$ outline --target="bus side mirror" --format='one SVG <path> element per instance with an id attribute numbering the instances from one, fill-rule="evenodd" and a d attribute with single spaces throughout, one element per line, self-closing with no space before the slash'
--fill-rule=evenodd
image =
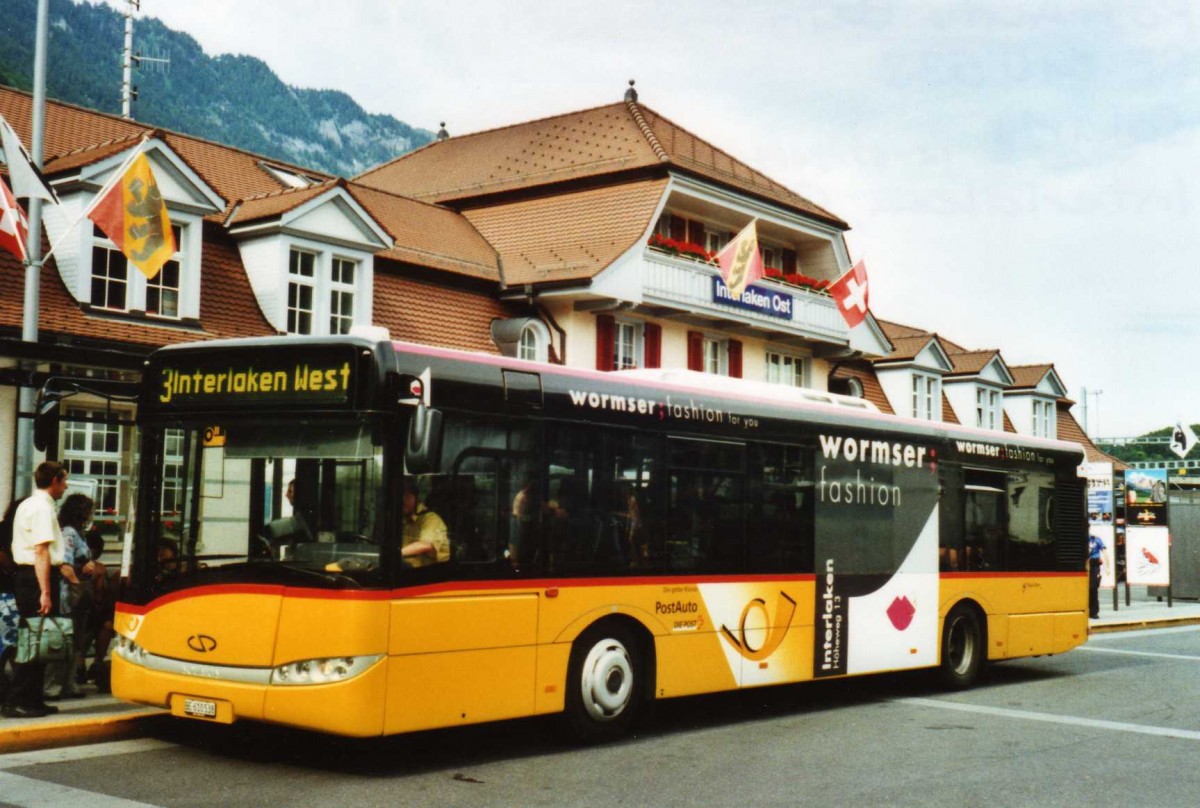
<path id="1" fill-rule="evenodd" d="M 50 447 L 56 445 L 58 436 L 59 420 L 59 399 L 55 397 L 49 397 L 38 401 L 34 418 L 34 445 L 37 450 L 45 452 Z"/>
<path id="2" fill-rule="evenodd" d="M 410 474 L 426 474 L 436 472 L 440 465 L 440 456 L 442 433 L 442 413 L 438 410 L 427 407 L 423 404 L 419 404 L 412 413 L 405 448 L 405 466 Z"/>

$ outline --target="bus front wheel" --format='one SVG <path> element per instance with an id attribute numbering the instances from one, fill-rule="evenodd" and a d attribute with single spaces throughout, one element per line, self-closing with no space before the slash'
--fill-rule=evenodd
<path id="1" fill-rule="evenodd" d="M 977 679 L 986 653 L 983 627 L 978 612 L 966 605 L 960 604 L 952 609 L 945 618 L 941 654 L 940 677 L 945 685 L 953 689 L 964 689 L 970 687 Z"/>
<path id="2" fill-rule="evenodd" d="M 574 736 L 583 742 L 592 743 L 615 739 L 627 731 L 634 718 L 641 700 L 643 684 L 636 643 L 627 631 L 616 625 L 601 625 L 587 631 L 574 644 L 569 662 L 566 698 L 566 712 L 570 728 Z"/>

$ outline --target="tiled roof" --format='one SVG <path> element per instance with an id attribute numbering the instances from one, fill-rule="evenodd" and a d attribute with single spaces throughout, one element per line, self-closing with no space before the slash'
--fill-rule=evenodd
<path id="1" fill-rule="evenodd" d="M 887 336 L 893 346 L 892 352 L 880 360 L 881 362 L 911 360 L 916 358 L 934 338 L 931 333 L 914 336 L 897 337 Z"/>
<path id="2" fill-rule="evenodd" d="M 505 281 L 510 285 L 575 280 L 592 277 L 636 243 L 650 227 L 654 213 L 667 185 L 666 178 L 593 188 L 466 211 L 464 215 L 499 252 L 503 260 Z"/>
<path id="3" fill-rule="evenodd" d="M 962 423 L 958 417 L 946 395 L 942 393 L 942 420 L 947 423 L 958 424 Z"/>
<path id="4" fill-rule="evenodd" d="M 395 241 L 393 246 L 375 254 L 378 256 L 495 282 L 499 281 L 497 252 L 467 218 L 448 209 L 350 183 L 347 190 Z"/>
<path id="5" fill-rule="evenodd" d="M 455 212 L 338 180 L 330 175 L 295 166 L 194 137 L 153 128 L 121 118 L 55 101 L 47 103 L 46 172 L 51 175 L 86 166 L 126 150 L 148 135 L 159 137 L 207 184 L 226 201 L 227 208 L 206 218 L 223 224 L 232 212 L 234 224 L 278 216 L 327 191 L 336 182 L 341 182 L 364 208 L 397 242 L 379 256 L 497 282 L 496 254 L 479 233 Z M 29 140 L 31 97 L 26 93 L 0 86 L 0 113 L 11 122 L 26 144 Z M 264 163 L 319 180 L 317 185 L 298 189 L 286 186 L 262 167 Z"/>
<path id="6" fill-rule="evenodd" d="M 974 351 L 947 353 L 953 365 L 951 375 L 974 375 L 979 373 L 994 359 L 999 356 L 999 351 L 993 350 Z"/>
<path id="7" fill-rule="evenodd" d="M 285 186 L 260 166 L 265 161 L 319 179 L 334 179 L 330 175 L 272 160 L 227 146 L 185 135 L 162 130 L 112 115 L 56 101 L 47 101 L 44 149 L 46 172 L 51 175 L 89 165 L 127 149 L 147 135 L 158 136 L 174 151 L 230 206 L 243 199 L 279 191 Z M 0 112 L 28 146 L 30 140 L 32 98 L 28 93 L 0 86 Z M 227 210 L 209 217 L 215 221 L 224 220 Z"/>
<path id="8" fill-rule="evenodd" d="M 292 210 L 325 193 L 337 185 L 335 181 L 328 181 L 305 188 L 289 188 L 246 198 L 231 211 L 224 223 L 228 228 L 263 219 L 270 219 Z"/>
<path id="9" fill-rule="evenodd" d="M 492 296 L 413 280 L 379 265 L 374 282 L 374 323 L 387 328 L 394 339 L 466 350 L 499 353 L 489 337 L 491 320 L 516 316 L 514 312 Z"/>
<path id="10" fill-rule="evenodd" d="M 599 178 L 636 169 L 660 171 L 664 177 L 668 167 L 684 171 L 791 208 L 843 228 L 849 228 L 839 217 L 779 184 L 646 107 L 633 102 L 622 102 L 435 142 L 361 174 L 356 181 L 409 196 L 441 202 L 459 201 L 587 178 Z"/>
<path id="11" fill-rule="evenodd" d="M 1013 388 L 1036 388 L 1045 376 L 1054 369 L 1053 364 L 1040 364 L 1037 365 L 1010 366 L 1009 369 L 1014 379 Z"/>

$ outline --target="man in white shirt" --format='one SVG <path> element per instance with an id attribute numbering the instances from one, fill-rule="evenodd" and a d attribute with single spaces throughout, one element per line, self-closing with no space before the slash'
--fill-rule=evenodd
<path id="1" fill-rule="evenodd" d="M 33 474 L 37 490 L 19 506 L 13 518 L 13 560 L 17 566 L 14 583 L 18 612 L 22 618 L 43 616 L 58 612 L 58 571 L 64 560 L 65 548 L 57 518 L 56 503 L 68 489 L 67 472 L 60 463 L 49 461 L 40 464 Z M 36 663 L 15 665 L 13 682 L 0 714 L 10 717 L 40 717 L 57 712 L 57 708 L 46 705 L 43 698 L 44 665 Z"/>

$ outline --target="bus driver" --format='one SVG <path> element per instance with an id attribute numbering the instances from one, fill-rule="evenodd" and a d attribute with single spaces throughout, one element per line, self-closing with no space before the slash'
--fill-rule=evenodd
<path id="1" fill-rule="evenodd" d="M 419 500 L 419 490 L 415 481 L 411 480 L 405 482 L 403 501 L 404 520 L 402 539 L 401 556 L 410 566 L 417 567 L 448 561 L 450 556 L 450 548 L 446 525 L 439 515 L 429 510 Z"/>

